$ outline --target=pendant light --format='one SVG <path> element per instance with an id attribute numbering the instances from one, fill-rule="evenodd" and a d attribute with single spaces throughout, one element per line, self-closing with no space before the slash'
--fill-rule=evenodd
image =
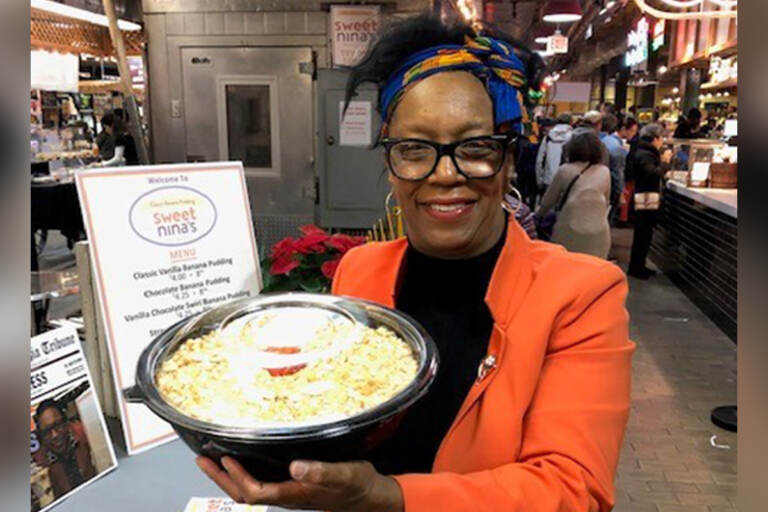
<path id="1" fill-rule="evenodd" d="M 568 23 L 577 21 L 581 19 L 583 14 L 578 0 L 548 0 L 544 8 L 542 17 L 543 21 L 551 23 Z"/>

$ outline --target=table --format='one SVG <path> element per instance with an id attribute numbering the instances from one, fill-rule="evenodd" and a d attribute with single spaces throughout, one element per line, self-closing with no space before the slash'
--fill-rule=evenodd
<path id="1" fill-rule="evenodd" d="M 117 445 L 118 467 L 108 474 L 70 497 L 53 509 L 56 512 L 78 512 L 96 510 L 109 510 L 109 512 L 182 512 L 191 496 L 210 497 L 225 496 L 223 492 L 201 472 L 195 463 L 193 452 L 179 440 L 175 440 L 140 454 L 128 457 Z M 119 439 L 120 433 L 119 424 L 112 419 L 109 423 L 112 439 Z M 282 512 L 286 509 L 269 507 L 267 512 Z"/>

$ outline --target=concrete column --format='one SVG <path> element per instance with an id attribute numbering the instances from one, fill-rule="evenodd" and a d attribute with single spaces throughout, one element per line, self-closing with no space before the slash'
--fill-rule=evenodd
<path id="1" fill-rule="evenodd" d="M 623 66 L 616 75 L 615 88 L 615 104 L 618 111 L 625 110 L 628 108 L 627 101 L 627 94 L 630 72 L 629 67 Z"/>

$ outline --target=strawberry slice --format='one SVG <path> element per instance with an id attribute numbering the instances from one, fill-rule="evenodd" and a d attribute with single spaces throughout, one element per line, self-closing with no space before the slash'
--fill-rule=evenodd
<path id="1" fill-rule="evenodd" d="M 266 369 L 272 377 L 285 376 L 294 374 L 306 367 L 306 364 L 300 364 L 286 367 Z M 293 347 L 287 346 L 285 347 L 268 347 L 264 349 L 267 352 L 282 354 L 295 354 L 301 351 L 300 347 Z"/>

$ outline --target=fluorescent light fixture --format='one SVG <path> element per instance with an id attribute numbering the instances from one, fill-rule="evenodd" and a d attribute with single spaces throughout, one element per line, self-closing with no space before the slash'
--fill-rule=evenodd
<path id="1" fill-rule="evenodd" d="M 31 8 L 42 10 L 55 14 L 96 24 L 102 26 L 109 27 L 107 16 L 82 9 L 63 4 L 50 0 L 30 0 L 30 4 Z M 142 27 L 136 23 L 119 19 L 118 26 L 121 30 L 132 31 L 140 31 Z"/>

